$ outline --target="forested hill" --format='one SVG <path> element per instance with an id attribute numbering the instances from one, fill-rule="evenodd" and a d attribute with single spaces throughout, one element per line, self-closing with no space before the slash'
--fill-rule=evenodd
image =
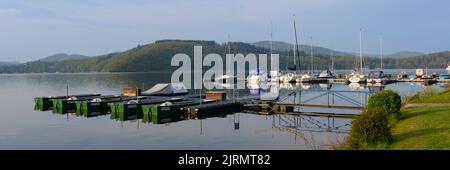
<path id="1" fill-rule="evenodd" d="M 177 40 L 161 40 L 151 44 L 143 45 L 139 45 L 129 50 L 122 52 L 80 59 L 50 62 L 46 61 L 35 61 L 14 65 L 0 65 L 0 73 L 40 73 L 45 72 L 49 73 L 58 72 L 135 72 L 158 71 L 170 71 L 177 68 L 170 66 L 171 60 L 174 55 L 180 53 L 188 54 L 192 59 L 195 44 L 203 46 L 203 55 L 211 53 L 216 53 L 224 56 L 227 52 L 227 44 L 219 44 L 213 41 Z M 413 68 L 446 68 L 447 64 L 450 60 L 450 52 L 442 52 L 422 56 L 399 59 L 384 59 L 385 68 L 400 68 L 404 69 Z M 246 43 L 236 42 L 231 43 L 231 53 L 252 53 L 259 54 L 268 53 L 267 49 Z M 335 56 L 335 63 L 336 69 L 351 69 L 355 67 L 355 62 L 359 60 L 353 56 Z M 314 69 L 327 69 L 331 63 L 331 57 L 327 55 L 314 56 Z M 280 54 L 280 68 L 283 69 L 289 64 L 293 63 L 292 52 L 280 51 L 273 52 Z M 300 62 L 302 63 L 301 69 L 309 69 L 310 58 L 305 52 L 301 52 Z M 365 58 L 364 63 L 371 68 L 375 68 L 379 67 L 379 60 L 375 58 Z"/>

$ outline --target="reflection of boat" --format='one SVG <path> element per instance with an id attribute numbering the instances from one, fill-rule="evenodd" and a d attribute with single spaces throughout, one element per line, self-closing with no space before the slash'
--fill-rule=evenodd
<path id="1" fill-rule="evenodd" d="M 262 91 L 260 96 L 260 100 L 264 100 L 271 101 L 275 100 L 279 98 L 279 87 L 276 85 L 272 86 L 271 86 L 267 89 L 269 90 L 264 90 Z"/>
<path id="2" fill-rule="evenodd" d="M 356 90 L 363 90 L 364 88 L 365 87 L 360 85 L 362 84 L 356 83 L 350 83 L 349 86 L 351 89 Z"/>
<path id="3" fill-rule="evenodd" d="M 296 86 L 300 87 L 304 90 L 309 90 L 313 87 L 311 86 L 313 85 L 309 84 L 297 83 Z"/>
<path id="4" fill-rule="evenodd" d="M 267 75 L 266 71 L 260 69 L 256 69 L 256 70 L 250 72 L 249 77 L 248 75 L 247 80 L 249 83 L 253 83 L 266 82 L 267 80 Z"/>
<path id="5" fill-rule="evenodd" d="M 281 83 L 280 86 L 281 89 L 285 89 L 290 90 L 294 89 L 293 85 L 289 83 Z"/>
<path id="6" fill-rule="evenodd" d="M 378 83 L 374 84 L 371 86 L 370 87 L 368 83 L 368 87 L 369 91 L 372 91 L 370 92 L 374 93 L 378 92 L 384 89 L 385 87 L 383 84 Z"/>
<path id="7" fill-rule="evenodd" d="M 367 86 L 370 87 L 380 87 L 385 86 L 381 83 L 367 83 Z"/>
<path id="8" fill-rule="evenodd" d="M 383 71 L 371 71 L 369 74 L 368 78 L 367 79 L 367 83 L 381 83 L 386 80 L 387 80 L 387 79 Z"/>
<path id="9" fill-rule="evenodd" d="M 319 84 L 319 87 L 323 89 L 331 89 L 332 88 L 332 84 L 327 84 L 329 83 L 325 84 Z"/>

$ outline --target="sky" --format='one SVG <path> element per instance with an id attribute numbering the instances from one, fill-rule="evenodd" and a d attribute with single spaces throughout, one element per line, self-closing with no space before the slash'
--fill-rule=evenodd
<path id="1" fill-rule="evenodd" d="M 271 21 L 273 25 L 273 40 L 292 43 L 294 39 L 292 25 L 293 13 L 295 17 L 300 44 L 310 44 L 347 52 L 359 52 L 359 30 L 363 28 L 363 53 L 379 54 L 379 39 L 383 37 L 383 48 L 386 54 L 401 51 L 414 51 L 428 53 L 450 50 L 450 1 L 446 0 L 287 0 L 138 0 L 112 0 L 0 0 L 0 61 L 31 61 L 57 53 L 79 54 L 92 56 L 127 50 L 139 44 L 150 43 L 160 39 L 180 39 L 213 40 L 220 43 L 226 41 L 229 33 L 232 41 L 253 42 L 269 39 Z"/>

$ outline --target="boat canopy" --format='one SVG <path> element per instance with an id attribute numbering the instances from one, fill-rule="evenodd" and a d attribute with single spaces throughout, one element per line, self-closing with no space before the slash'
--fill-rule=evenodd
<path id="1" fill-rule="evenodd" d="M 372 71 L 370 72 L 368 77 L 373 79 L 374 78 L 384 78 L 385 76 L 383 71 Z"/>
<path id="2" fill-rule="evenodd" d="M 179 83 L 169 83 L 167 84 L 157 84 L 150 89 L 143 92 L 142 91 L 142 95 L 163 96 L 167 96 L 180 95 L 188 94 L 188 91 L 184 85 L 185 84 Z"/>
<path id="3" fill-rule="evenodd" d="M 329 70 L 324 70 L 326 71 L 322 71 L 319 75 L 319 78 L 330 78 L 334 77 L 332 72 Z"/>

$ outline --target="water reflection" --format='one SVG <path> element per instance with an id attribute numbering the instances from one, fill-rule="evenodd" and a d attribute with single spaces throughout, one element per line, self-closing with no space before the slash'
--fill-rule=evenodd
<path id="1" fill-rule="evenodd" d="M 125 87 L 136 87 L 147 89 L 158 83 L 170 81 L 170 73 L 95 73 L 91 74 L 40 74 L 18 75 L 0 75 L 0 104 L 2 108 L 0 123 L 0 149 L 147 149 L 313 149 L 322 148 L 344 139 L 348 131 L 350 119 L 332 119 L 299 115 L 272 115 L 268 116 L 245 113 L 231 113 L 200 118 L 176 119 L 171 120 L 162 118 L 157 121 L 143 123 L 143 119 L 120 121 L 111 120 L 109 113 L 103 112 L 83 114 L 82 113 L 54 114 L 50 111 L 44 112 L 33 110 L 34 104 L 33 98 L 37 96 L 66 95 L 66 85 L 69 85 L 69 94 L 100 93 L 106 95 L 119 94 L 121 89 Z M 302 91 L 302 102 L 312 98 L 326 91 L 355 91 L 347 84 L 282 84 L 276 85 L 268 83 L 255 85 L 252 93 L 247 89 L 232 91 L 228 85 L 227 97 L 251 95 L 269 99 L 279 95 L 280 101 L 283 97 L 287 103 L 294 101 L 294 97 L 288 95 L 295 91 Z M 409 83 L 396 83 L 383 86 L 361 86 L 357 89 L 376 91 L 382 89 L 391 89 L 397 91 L 403 96 L 411 95 L 424 89 L 423 84 Z M 306 107 L 298 107 L 294 110 L 301 112 L 317 112 L 324 111 Z M 311 103 L 326 103 L 329 99 L 325 96 L 311 101 Z M 430 87 L 439 90 L 446 88 L 446 84 L 436 84 Z M 190 90 L 192 94 L 203 94 L 205 90 Z M 332 109 L 331 111 L 343 113 L 351 113 L 346 110 Z M 335 104 L 345 104 L 345 101 L 335 98 Z M 348 97 L 360 100 L 360 96 L 353 94 Z"/>

